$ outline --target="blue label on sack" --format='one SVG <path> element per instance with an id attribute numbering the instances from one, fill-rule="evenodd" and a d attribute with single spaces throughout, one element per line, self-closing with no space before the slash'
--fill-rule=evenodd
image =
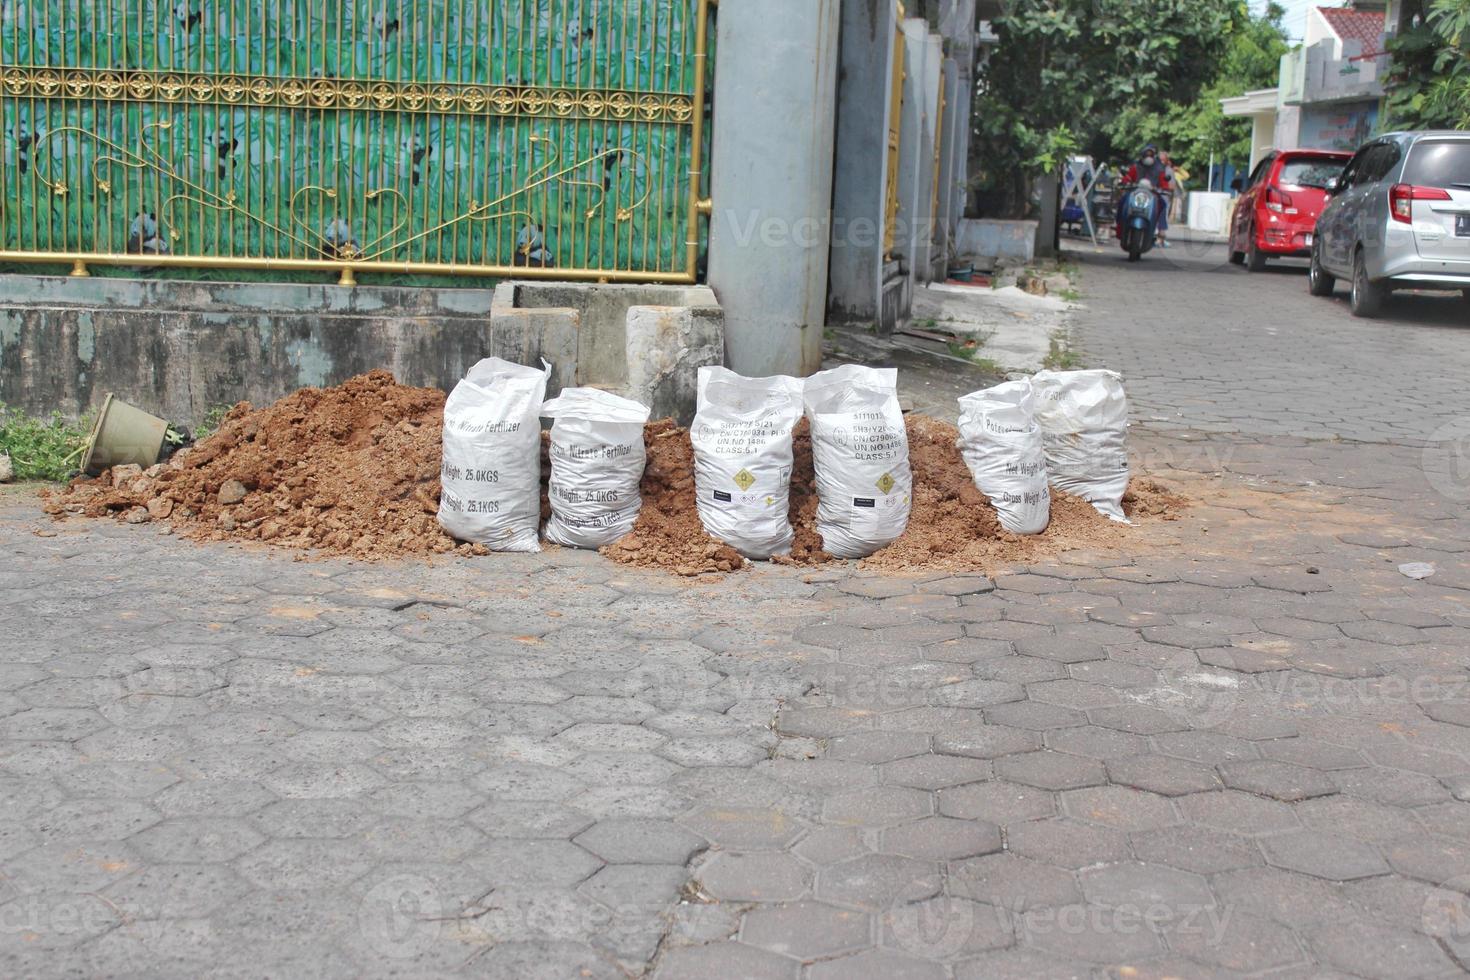
<path id="1" fill-rule="evenodd" d="M 855 507 L 872 508 L 876 507 L 876 502 L 874 498 L 854 498 L 853 504 Z"/>
<path id="2" fill-rule="evenodd" d="M 716 501 L 725 502 L 732 502 L 732 496 L 729 492 L 716 490 L 713 492 L 713 496 Z"/>

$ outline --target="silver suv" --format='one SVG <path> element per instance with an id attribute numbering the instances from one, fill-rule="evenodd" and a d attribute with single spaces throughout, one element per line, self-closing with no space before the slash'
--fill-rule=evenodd
<path id="1" fill-rule="evenodd" d="M 1309 288 L 1312 295 L 1331 296 L 1338 277 L 1351 281 L 1351 313 L 1361 317 L 1374 317 L 1392 288 L 1460 289 L 1470 301 L 1470 132 L 1453 131 L 1393 132 L 1372 140 L 1359 149 L 1336 180 L 1327 182 L 1330 198 L 1318 219 L 1312 248 Z"/>

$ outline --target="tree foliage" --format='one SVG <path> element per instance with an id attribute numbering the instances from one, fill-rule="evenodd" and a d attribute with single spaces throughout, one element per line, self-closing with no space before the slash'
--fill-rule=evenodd
<path id="1" fill-rule="evenodd" d="M 1142 106 L 1126 106 L 1109 124 L 1103 134 L 1088 148 L 1101 159 L 1129 159 L 1148 141 L 1167 149 L 1173 159 L 1192 173 L 1204 176 L 1212 155 L 1218 161 L 1231 160 L 1241 166 L 1251 158 L 1251 120 L 1224 116 L 1220 100 L 1278 84 L 1280 57 L 1289 50 L 1281 22 L 1284 10 L 1273 3 L 1262 16 L 1249 15 L 1234 20 L 1226 48 L 1213 76 L 1193 101 L 1172 103 L 1155 111 Z"/>
<path id="2" fill-rule="evenodd" d="M 1389 47 L 1393 65 L 1387 87 L 1386 114 L 1391 127 L 1405 129 L 1470 128 L 1470 0 L 1434 0 L 1430 3 L 1412 2 L 1406 11 L 1409 27 L 1390 40 Z"/>
<path id="3" fill-rule="evenodd" d="M 1019 214 L 1032 176 L 1054 169 L 1061 158 L 1078 147 L 1092 145 L 1124 111 L 1162 112 L 1175 105 L 1192 103 L 1217 76 L 1233 33 L 1250 18 L 1244 0 L 1009 0 L 1001 16 L 990 23 L 999 43 L 982 71 L 976 111 L 975 157 L 978 185 L 995 211 Z"/>

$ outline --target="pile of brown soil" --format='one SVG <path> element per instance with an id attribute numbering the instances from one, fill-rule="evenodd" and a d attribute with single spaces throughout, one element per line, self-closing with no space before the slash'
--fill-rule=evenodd
<path id="1" fill-rule="evenodd" d="M 957 445 L 958 431 L 951 423 L 912 414 L 905 419 L 914 484 L 913 507 L 907 531 L 897 541 L 861 562 L 863 568 L 896 571 L 943 570 L 984 570 L 1082 548 L 1108 548 L 1122 545 L 1131 530 L 1107 519 L 1080 498 L 1053 490 L 1050 527 L 1040 535 L 1018 535 L 1004 530 L 990 501 L 977 489 Z M 643 480 L 644 505 L 634 532 L 602 552 L 617 561 L 691 574 L 735 568 L 741 563 L 737 553 L 708 537 L 699 521 L 694 497 L 692 448 L 687 433 L 667 420 L 649 425 L 649 468 Z M 830 562 L 816 527 L 817 498 L 808 425 L 803 419 L 794 430 L 790 513 L 796 537 L 790 556 L 777 561 L 806 566 Z M 1132 518 L 1176 519 L 1187 501 L 1150 480 L 1133 480 L 1122 504 Z"/>
<path id="2" fill-rule="evenodd" d="M 602 554 L 624 564 L 667 569 L 683 576 L 740 569 L 745 560 L 735 549 L 707 535 L 698 516 L 694 483 L 693 451 L 688 431 L 677 426 L 671 418 L 648 423 L 645 428 L 646 467 L 640 485 L 642 505 L 634 530 L 603 550 Z"/>
<path id="3" fill-rule="evenodd" d="M 443 392 L 400 385 L 385 371 L 375 371 L 331 388 L 304 388 L 260 410 L 241 402 L 226 416 L 217 433 L 146 472 L 135 466 L 115 468 L 92 480 L 82 479 L 48 498 L 44 508 L 53 515 L 112 516 L 133 523 L 165 521 L 186 537 L 208 540 L 253 540 L 296 549 L 373 559 L 450 553 L 485 554 L 483 546 L 458 543 L 437 525 Z M 956 427 L 921 415 L 906 418 L 914 486 L 912 516 L 904 536 L 862 562 L 863 567 L 887 570 L 982 570 L 1080 548 L 1121 546 L 1130 530 L 1103 517 L 1081 499 L 1053 491 L 1051 526 L 1039 536 L 1006 533 L 988 499 L 976 489 L 956 444 Z M 666 419 L 646 425 L 647 465 L 641 482 L 642 510 L 633 531 L 601 552 L 617 562 L 693 575 L 734 571 L 745 564 L 738 551 L 706 534 L 696 508 L 693 450 L 687 430 Z M 829 562 L 816 527 L 817 499 L 808 424 L 803 419 L 794 432 L 791 510 L 796 542 L 783 563 L 807 566 Z M 1129 516 L 1172 521 L 1187 501 L 1152 481 L 1134 480 L 1123 503 Z M 544 486 L 550 468 L 543 434 L 543 518 L 550 516 Z"/>
<path id="4" fill-rule="evenodd" d="M 333 388 L 304 388 L 259 411 L 243 402 L 228 413 L 215 434 L 145 472 L 137 467 L 117 467 L 92 480 L 80 479 L 48 500 L 46 510 L 54 515 L 114 516 L 135 523 L 166 520 L 181 534 L 203 540 L 247 539 L 324 553 L 368 558 L 485 550 L 453 541 L 437 524 L 443 391 L 398 385 L 389 372 L 379 370 L 351 379 Z"/>

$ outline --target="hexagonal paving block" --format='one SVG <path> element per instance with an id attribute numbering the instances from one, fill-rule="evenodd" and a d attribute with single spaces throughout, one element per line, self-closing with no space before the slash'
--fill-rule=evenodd
<path id="1" fill-rule="evenodd" d="M 1298 826 L 1294 812 L 1286 804 L 1233 790 L 1199 793 L 1177 798 L 1181 813 L 1187 822 L 1195 822 L 1226 831 L 1251 836 L 1257 836 L 1289 830 Z"/>
<path id="2" fill-rule="evenodd" d="M 946 980 L 946 970 L 942 964 L 888 949 L 872 949 L 815 964 L 807 971 L 811 980 Z"/>
<path id="3" fill-rule="evenodd" d="M 1123 786 L 1107 785 L 1063 792 L 1059 795 L 1063 811 L 1074 818 L 1116 828 L 1128 833 L 1165 826 L 1177 822 L 1178 818 L 1167 799 L 1155 794 Z"/>
<path id="4" fill-rule="evenodd" d="M 1427 977 L 1448 975 L 1457 971 L 1438 944 L 1429 937 L 1356 920 L 1325 923 L 1305 937 L 1319 961 L 1343 971 L 1362 976 L 1395 977 Z"/>
<path id="5" fill-rule="evenodd" d="M 1130 853 L 1125 835 L 1113 829 L 1079 822 L 1065 818 L 1052 818 L 1008 826 L 1007 831 L 1008 849 L 1014 853 L 1060 867 L 1075 869 L 1106 862 L 1126 860 Z"/>
<path id="6" fill-rule="evenodd" d="M 574 842 L 610 864 L 684 864 L 706 845 L 698 835 L 670 821 L 628 818 L 601 821 L 574 838 Z"/>
<path id="7" fill-rule="evenodd" d="M 985 760 L 949 755 L 930 754 L 889 762 L 880 767 L 881 777 L 885 783 L 925 790 L 935 790 L 989 779 L 993 770 L 991 764 Z"/>
<path id="8" fill-rule="evenodd" d="M 1046 747 L 1052 749 L 1099 760 L 1107 760 L 1138 755 L 1147 751 L 1147 740 L 1141 736 L 1100 727 L 1088 725 L 1047 731 L 1044 737 Z"/>
<path id="9" fill-rule="evenodd" d="M 1023 945 L 1055 955 L 1076 972 L 1078 963 L 1115 964 L 1145 961 L 1163 951 L 1163 942 L 1159 935 L 1141 915 L 1130 910 L 1097 914 L 1086 906 L 1075 905 L 1056 908 L 1034 908 L 1017 917 L 1016 928 L 1018 938 Z"/>
<path id="10" fill-rule="evenodd" d="M 830 742 L 826 758 L 832 759 L 856 761 L 878 764 L 927 753 L 929 749 L 929 736 L 923 733 L 894 731 L 871 731 L 845 735 Z"/>
<path id="11" fill-rule="evenodd" d="M 825 820 L 836 824 L 870 826 L 887 826 L 927 815 L 932 811 L 933 799 L 930 793 L 905 787 L 882 786 L 830 796 L 824 803 L 823 814 Z"/>
<path id="12" fill-rule="evenodd" d="M 1088 720 L 1095 725 L 1140 735 L 1159 735 L 1164 733 L 1181 731 L 1189 727 L 1186 711 L 1170 712 L 1135 704 L 1127 704 L 1091 709 L 1087 713 Z"/>
<path id="13" fill-rule="evenodd" d="M 1422 830 L 1412 815 L 1417 812 L 1422 818 L 1424 809 L 1417 811 L 1388 806 L 1346 795 L 1334 795 L 1309 799 L 1295 804 L 1294 809 L 1304 826 L 1316 831 L 1337 834 L 1364 841 L 1379 842 L 1415 835 Z"/>
<path id="14" fill-rule="evenodd" d="M 1073 873 L 1045 862 L 1006 852 L 951 863 L 949 867 L 949 887 L 952 893 L 998 908 L 1019 911 L 1034 907 L 1057 907 L 1081 902 L 1081 893 Z"/>
<path id="15" fill-rule="evenodd" d="M 96 841 L 123 840 L 160 821 L 162 817 L 156 810 L 141 803 L 124 800 L 79 800 L 60 804 L 32 822 L 32 828 L 43 841 Z"/>
<path id="16" fill-rule="evenodd" d="M 162 863 L 202 863 L 227 861 L 258 846 L 265 838 L 244 820 L 231 818 L 184 817 L 165 820 L 133 836 L 132 843 L 146 859 Z"/>
<path id="17" fill-rule="evenodd" d="M 934 735 L 934 752 L 983 759 L 993 759 L 1019 752 L 1024 752 L 1041 748 L 1043 739 L 1039 733 L 995 724 L 976 727 L 967 727 L 959 731 L 941 731 Z"/>
<path id="18" fill-rule="evenodd" d="M 1002 780 L 1001 779 L 941 790 L 939 794 L 939 810 L 942 815 L 964 819 L 979 819 L 1003 825 L 1050 816 L 1056 812 L 1052 794 L 1048 791 Z"/>
<path id="19" fill-rule="evenodd" d="M 1456 879 L 1470 879 L 1470 842 L 1426 834 L 1421 834 L 1410 838 L 1386 842 L 1381 845 L 1383 853 L 1394 870 L 1403 875 L 1438 885 Z"/>
<path id="20" fill-rule="evenodd" d="M 885 912 L 880 919 L 881 946 L 932 961 L 952 960 L 1012 945 L 1014 941 L 1012 910 L 977 902 L 967 897 L 951 893 L 940 895 L 922 902 L 899 905 Z"/>
<path id="21" fill-rule="evenodd" d="M 1162 911 L 1156 921 L 1165 922 L 1180 922 L 1192 914 L 1197 915 L 1201 910 L 1215 907 L 1218 903 L 1205 878 L 1167 866 L 1135 861 L 1128 861 L 1115 864 L 1084 869 L 1077 876 L 1088 901 L 1107 907 Z"/>
<path id="22" fill-rule="evenodd" d="M 898 902 L 920 901 L 937 895 L 942 884 L 938 868 L 934 863 L 891 855 L 865 855 L 820 870 L 816 879 L 815 894 L 817 898 L 840 905 L 869 910 L 886 909 Z"/>
<path id="23" fill-rule="evenodd" d="M 1269 759 L 1227 763 L 1219 767 L 1221 778 L 1228 787 L 1288 802 L 1292 802 L 1337 793 L 1337 786 L 1328 776 L 1319 771 Z"/>
<path id="24" fill-rule="evenodd" d="M 1165 754 L 1209 766 L 1240 760 L 1259 758 L 1259 751 L 1251 741 L 1215 731 L 1183 731 L 1157 735 L 1153 742 Z"/>
<path id="25" fill-rule="evenodd" d="M 803 864 L 789 854 L 777 852 L 723 852 L 716 855 L 696 873 L 702 889 L 719 900 L 750 902 L 774 902 L 791 901 L 802 897 L 808 889 L 807 872 Z"/>
<path id="26" fill-rule="evenodd" d="M 1257 974 L 1264 971 L 1303 963 L 1306 955 L 1290 929 L 1256 916 L 1240 914 L 1214 916 L 1198 915 L 1188 922 L 1183 922 L 1168 932 L 1171 948 L 1193 959 L 1236 974 Z"/>
<path id="27" fill-rule="evenodd" d="M 1006 756 L 996 761 L 996 774 L 1014 782 L 1051 790 L 1071 789 L 1106 783 L 1106 775 L 1102 764 L 1095 760 L 1053 751 L 1043 750 Z"/>
<path id="28" fill-rule="evenodd" d="M 680 821 L 688 828 L 712 843 L 728 849 L 741 850 L 781 849 L 792 842 L 803 829 L 804 825 L 779 808 L 757 807 L 707 807 Z"/>
<path id="29" fill-rule="evenodd" d="M 751 980 L 796 980 L 801 970 L 800 963 L 794 959 L 766 951 L 744 943 L 719 942 L 703 945 L 677 946 L 668 950 L 661 958 L 652 980 L 704 980 L 718 976 L 737 976 Z M 523 976 L 527 974 L 507 972 L 506 977 Z"/>
<path id="30" fill-rule="evenodd" d="M 602 868 L 579 886 L 581 893 L 615 910 L 642 907 L 658 908 L 675 900 L 688 877 L 687 869 L 681 865 L 610 865 Z"/>
<path id="31" fill-rule="evenodd" d="M 300 839 L 270 841 L 237 859 L 234 866 L 241 876 L 260 889 L 273 891 L 333 888 L 342 886 L 366 873 L 372 866 L 372 860 L 356 841 Z"/>
<path id="32" fill-rule="evenodd" d="M 1000 829 L 992 824 L 974 820 L 962 820 L 943 817 L 933 817 L 891 827 L 883 831 L 880 840 L 880 849 L 884 852 L 928 860 L 956 860 L 999 851 L 1002 845 Z"/>
<path id="33" fill-rule="evenodd" d="M 1267 861 L 1275 866 L 1331 880 L 1342 881 L 1386 873 L 1389 867 L 1372 845 L 1358 840 L 1313 830 L 1300 831 L 1269 837 L 1260 842 Z"/>
<path id="34" fill-rule="evenodd" d="M 985 719 L 994 725 L 1002 725 L 1039 732 L 1054 729 L 1081 726 L 1087 723 L 1086 716 L 1074 709 L 1035 701 L 1017 701 L 984 708 Z"/>
<path id="35" fill-rule="evenodd" d="M 153 865 L 109 886 L 103 893 L 129 918 L 151 920 L 207 916 L 221 905 L 234 901 L 249 888 L 233 871 L 223 865 L 186 863 Z"/>
<path id="36" fill-rule="evenodd" d="M 873 924 L 868 914 L 809 901 L 754 909 L 744 915 L 740 932 L 740 941 L 774 952 L 809 961 L 863 948 L 871 944 Z"/>
<path id="37" fill-rule="evenodd" d="M 1247 838 L 1197 825 L 1175 825 L 1133 834 L 1131 840 L 1133 851 L 1140 860 L 1202 874 L 1209 874 L 1260 865 L 1263 859 L 1256 843 Z"/>
<path id="38" fill-rule="evenodd" d="M 564 805 L 534 800 L 495 800 L 469 813 L 466 819 L 491 837 L 506 838 L 571 838 L 591 826 L 594 821 L 588 814 Z"/>
<path id="39" fill-rule="evenodd" d="M 483 873 L 490 885 L 497 887 L 574 885 L 588 878 L 602 866 L 604 861 L 568 840 L 535 840 L 491 839 L 463 863 Z"/>
<path id="40" fill-rule="evenodd" d="M 1146 754 L 1120 759 L 1107 760 L 1107 771 L 1113 782 L 1167 796 L 1179 796 L 1218 789 L 1223 785 L 1212 768 L 1170 756 L 1154 754 Z"/>
<path id="41" fill-rule="evenodd" d="M 1308 737 L 1295 737 L 1267 741 L 1259 743 L 1260 750 L 1266 758 L 1322 771 L 1357 768 L 1369 765 L 1362 754 L 1351 748 Z"/>

